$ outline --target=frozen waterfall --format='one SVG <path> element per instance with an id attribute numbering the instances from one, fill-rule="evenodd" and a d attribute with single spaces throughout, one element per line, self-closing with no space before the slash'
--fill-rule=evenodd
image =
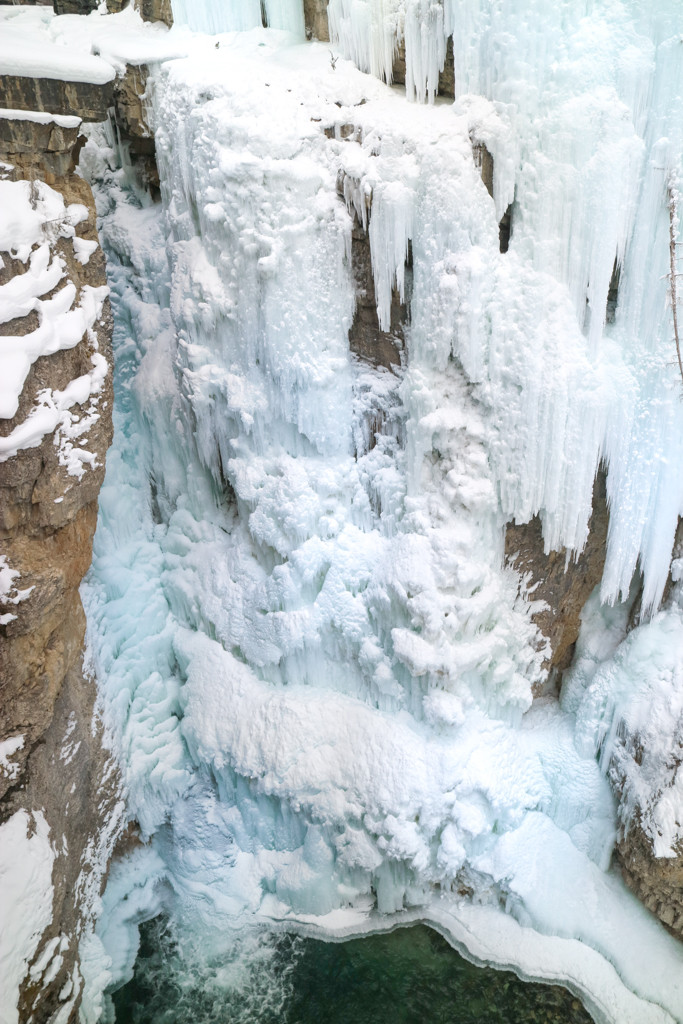
<path id="1" fill-rule="evenodd" d="M 149 88 L 163 203 L 154 205 L 114 168 L 113 141 L 94 133 L 82 159 L 97 189 L 116 319 L 117 431 L 103 490 L 94 562 L 85 591 L 91 663 L 100 683 L 102 712 L 125 775 L 129 812 L 145 840 L 112 870 L 97 933 L 83 941 L 87 1020 L 103 1012 L 103 989 L 130 976 L 140 923 L 162 910 L 213 950 L 262 925 L 339 937 L 419 919 L 433 923 L 476 960 L 511 965 L 526 977 L 566 979 L 599 1021 L 663 1024 L 683 1020 L 683 950 L 609 869 L 618 820 L 604 768 L 604 747 L 653 692 L 664 708 L 676 688 L 681 613 L 675 605 L 625 638 L 633 573 L 643 572 L 643 611 L 656 612 L 666 583 L 678 517 L 683 511 L 683 411 L 667 295 L 669 217 L 666 188 L 680 171 L 683 81 L 681 27 L 676 1 L 330 0 L 329 14 L 336 64 L 326 45 L 304 42 L 301 4 L 269 1 L 262 4 L 173 1 L 176 22 L 194 29 L 188 58 L 158 65 Z M 562 700 L 531 697 L 544 684 L 544 647 L 517 572 L 503 565 L 504 524 L 541 515 L 546 547 L 580 551 L 586 539 L 595 473 L 605 466 L 611 520 L 602 592 L 593 596 Z M 400 367 L 375 367 L 349 352 L 356 297 L 351 261 L 354 223 L 368 232 L 379 327 L 390 330 L 393 300 L 410 304 Z M 663 803 L 657 820 L 664 856 L 682 838 L 674 804 Z M 455 102 L 434 98 L 452 36 Z M 495 167 L 490 196 L 472 155 L 484 145 Z M 391 88 L 392 60 L 405 47 L 406 88 Z M 510 248 L 501 252 L 499 223 L 512 217 Z M 617 266 L 619 291 L 606 313 Z"/>

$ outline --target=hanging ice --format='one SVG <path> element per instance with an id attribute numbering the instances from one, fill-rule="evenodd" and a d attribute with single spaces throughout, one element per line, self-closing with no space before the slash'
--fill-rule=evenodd
<path id="1" fill-rule="evenodd" d="M 659 603 L 681 502 L 681 412 L 666 305 L 668 238 L 665 181 L 680 152 L 680 66 L 673 5 L 500 5 L 410 3 L 331 3 L 329 20 L 337 41 L 361 68 L 388 79 L 396 40 L 405 40 L 407 93 L 430 98 L 454 27 L 455 104 L 418 105 L 320 47 L 291 46 L 282 35 L 260 30 L 215 41 L 196 37 L 190 59 L 167 64 L 154 74 L 153 105 L 164 212 L 142 208 L 110 178 L 101 198 L 117 320 L 120 408 L 87 600 L 93 664 L 102 683 L 104 711 L 126 771 L 130 811 L 151 843 L 114 876 L 102 928 L 114 976 L 123 977 L 136 950 L 130 927 L 162 904 L 209 945 L 221 943 L 235 922 L 288 921 L 339 934 L 379 925 L 385 913 L 434 920 L 478 957 L 515 964 L 528 975 L 571 978 L 601 1021 L 680 1021 L 682 952 L 608 870 L 616 823 L 611 792 L 588 741 L 575 746 L 574 715 L 589 684 L 564 711 L 551 701 L 531 703 L 532 686 L 543 679 L 538 636 L 514 572 L 502 568 L 503 523 L 541 514 L 547 546 L 580 550 L 585 539 L 595 470 L 606 463 L 611 515 L 603 598 L 617 600 L 641 564 L 646 610 Z M 348 353 L 355 298 L 350 262 L 354 217 L 368 229 L 379 326 L 390 327 L 393 291 L 411 302 L 404 365 L 394 373 L 363 365 Z M 472 155 L 484 143 L 495 162 L 491 197 Z M 605 323 L 615 261 L 621 273 L 614 323 Z M 512 205 L 510 250 L 499 251 L 499 220 Z"/>
<path id="2" fill-rule="evenodd" d="M 304 33 L 303 0 L 206 0 L 199 4 L 191 0 L 172 0 L 172 5 L 174 24 L 185 25 L 198 32 L 219 33 L 252 29 L 266 24 L 271 28 L 289 31 L 303 39 Z"/>

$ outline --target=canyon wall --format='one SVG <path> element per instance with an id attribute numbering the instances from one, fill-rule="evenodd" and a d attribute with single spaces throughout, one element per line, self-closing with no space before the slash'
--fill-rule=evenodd
<path id="1" fill-rule="evenodd" d="M 31 955 L 23 967 L 10 949 L 4 962 L 18 985 L 19 1020 L 75 1020 L 81 993 L 77 943 L 92 922 L 106 865 L 123 820 L 117 771 L 108 757 L 95 711 L 95 684 L 83 666 L 84 617 L 77 588 L 89 566 L 106 451 L 111 441 L 112 384 L 110 348 L 111 324 L 108 302 L 105 298 L 95 320 L 74 346 L 36 358 L 23 384 L 17 410 L 1 421 L 0 443 L 14 436 L 36 409 L 53 409 L 73 382 L 92 375 L 95 353 L 109 365 L 106 373 L 82 400 L 58 409 L 56 425 L 15 452 L 8 440 L 0 467 L 0 512 L 2 603 L 0 610 L 0 827 L 7 837 L 25 829 L 17 850 L 46 838 L 44 864 L 49 861 L 49 919 L 27 937 Z M 73 172 L 81 143 L 73 115 L 104 121 L 109 106 L 116 106 L 119 131 L 143 183 L 153 191 L 159 187 L 153 141 L 142 103 L 148 72 L 143 64 L 104 86 L 5 76 L 0 81 L 8 107 L 56 115 L 41 118 L 7 115 L 0 118 L 0 154 L 6 183 L 41 182 L 63 198 L 64 209 L 84 207 L 86 216 L 61 214 L 59 231 L 45 215 L 42 244 L 48 243 L 50 264 L 61 260 L 64 275 L 4 324 L 4 334 L 21 338 L 40 328 L 46 307 L 69 283 L 75 287 L 72 308 L 78 308 L 85 290 L 106 286 L 104 258 L 97 244 L 94 202 L 88 185 Z M 533 618 L 547 641 L 546 664 L 552 674 L 548 691 L 557 692 L 577 644 L 582 609 L 602 577 L 609 522 L 605 482 L 602 473 L 596 478 L 588 539 L 580 558 L 572 560 L 564 549 L 546 552 L 540 519 L 506 525 L 505 558 L 524 578 L 524 588 L 540 605 Z M 666 750 L 647 750 L 639 733 L 624 723 L 616 757 L 606 770 L 624 813 L 616 854 L 626 882 L 655 914 L 679 936 L 683 931 L 683 851 L 658 852 L 648 808 L 656 795 L 644 776 L 634 815 L 631 775 L 654 758 L 665 762 L 673 790 L 681 760 L 681 719 L 674 720 Z M 410 322 L 409 287 L 405 303 L 392 294 L 389 330 L 380 330 L 367 231 L 357 220 L 353 228 L 351 256 L 357 303 L 349 337 L 351 350 L 361 359 L 389 369 L 404 360 L 404 334 Z M 0 288 L 19 289 L 15 282 L 32 271 L 28 253 L 22 260 L 11 245 L 3 249 Z M 322 41 L 329 37 L 324 2 L 306 0 L 304 7 L 308 35 Z M 473 156 L 489 192 L 493 194 L 494 163 L 487 149 L 473 139 Z M 48 209 L 51 199 L 40 186 L 28 184 L 19 198 L 32 210 Z M 442 95 L 454 94 L 453 49 L 449 45 L 438 87 Z M 142 16 L 171 22 L 170 5 L 145 3 L 141 7 Z M 394 81 L 405 79 L 405 54 L 399 46 L 394 65 Z M 58 9 L 85 13 L 93 4 L 73 1 Z M 333 128 L 336 137 L 353 139 L 354 125 Z M 675 570 L 667 601 L 677 601 Z"/>
<path id="2" fill-rule="evenodd" d="M 24 359 L 31 365 L 15 397 L 4 389 L 0 438 L 0 841 L 2 852 L 2 945 L 0 951 L 1 995 L 8 1020 L 76 1020 L 81 992 L 78 944 L 93 922 L 109 856 L 120 827 L 123 809 L 117 771 L 106 749 L 96 711 L 96 686 L 84 663 L 85 618 L 79 594 L 80 583 L 89 566 L 107 450 L 111 442 L 113 404 L 110 312 L 104 256 L 98 242 L 95 205 L 89 185 L 73 172 L 80 145 L 78 117 L 0 110 L 1 212 L 0 310 L 7 372 Z M 27 97 L 37 106 L 40 82 L 17 78 L 6 94 L 15 102 Z M 98 91 L 79 84 L 87 116 L 99 116 Z M 50 83 L 49 90 L 66 92 L 69 83 Z"/>

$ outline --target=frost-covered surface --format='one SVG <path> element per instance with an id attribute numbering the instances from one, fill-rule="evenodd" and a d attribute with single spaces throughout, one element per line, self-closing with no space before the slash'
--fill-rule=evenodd
<path id="1" fill-rule="evenodd" d="M 349 935 L 400 918 L 434 920 L 475 957 L 513 965 L 529 976 L 565 978 L 586 997 L 599 1021 L 683 1020 L 683 952 L 608 869 L 617 825 L 612 794 L 589 745 L 576 744 L 574 712 L 547 700 L 531 708 L 531 686 L 542 678 L 538 637 L 513 571 L 501 569 L 503 522 L 541 512 L 548 543 L 582 547 L 595 468 L 605 458 L 612 514 L 605 597 L 627 593 L 641 551 L 648 605 L 662 592 L 680 500 L 681 416 L 666 305 L 668 226 L 663 165 L 677 157 L 674 43 L 654 44 L 622 3 L 585 21 L 578 1 L 561 24 L 536 11 L 498 40 L 511 95 L 459 96 L 454 105 L 418 106 L 341 59 L 333 69 L 325 46 L 291 46 L 291 36 L 259 30 L 194 41 L 191 59 L 167 64 L 154 75 L 152 99 L 164 211 L 138 201 L 106 167 L 112 152 L 92 142 L 82 160 L 105 183 L 98 196 L 115 306 L 118 361 L 116 441 L 108 461 L 92 574 L 85 592 L 92 662 L 102 686 L 102 706 L 126 775 L 130 812 L 151 842 L 112 877 L 100 928 L 84 959 L 90 1018 L 96 1020 L 102 985 L 127 977 L 136 953 L 135 924 L 163 905 L 210 949 L 240 928 L 266 921 Z M 350 262 L 352 213 L 364 220 L 371 197 L 368 223 L 380 325 L 388 322 L 392 287 L 403 289 L 408 240 L 414 261 L 406 365 L 396 375 L 356 363 L 347 350 L 354 300 Z M 472 159 L 472 139 L 485 142 L 495 160 L 494 200 L 489 196 Z M 603 327 L 608 285 L 616 255 L 623 265 L 616 323 Z M 515 196 L 510 252 L 499 253 L 497 221 Z M 467 31 L 488 40 L 486 14 L 462 6 Z M 359 142 L 326 137 L 323 128 L 356 125 Z M 467 87 L 487 94 L 483 73 Z M 534 49 L 547 29 L 550 51 Z"/>
<path id="2" fill-rule="evenodd" d="M 0 978 L 0 1010 L 3 1024 L 18 1024 L 19 1018 L 17 1007 L 19 989 L 42 932 L 50 922 L 52 915 L 52 870 L 54 854 L 49 837 L 49 827 L 42 811 L 28 812 L 21 809 L 0 827 Z"/>
<path id="3" fill-rule="evenodd" d="M 65 260 L 53 250 L 58 239 L 75 239 L 75 227 L 87 217 L 87 209 L 80 204 L 65 205 L 62 195 L 42 182 L 0 181 L 0 252 L 27 265 L 26 273 L 17 274 L 0 286 L 0 325 L 36 312 L 40 325 L 22 335 L 0 335 L 0 353 L 3 369 L 0 391 L 0 418 L 11 419 L 17 414 L 21 392 L 32 365 L 38 358 L 76 347 L 85 336 L 96 350 L 97 340 L 94 328 L 102 312 L 108 287 L 82 286 L 78 295 L 76 285 L 69 280 L 55 291 L 65 278 Z M 95 458 L 86 452 L 80 457 L 72 441 L 83 436 L 96 416 L 96 397 L 101 390 L 108 368 L 104 356 L 95 350 L 91 357 L 93 370 L 73 380 L 62 390 L 44 388 L 36 397 L 36 403 L 25 419 L 0 439 L 0 463 L 15 455 L 19 450 L 38 446 L 47 434 L 59 429 L 56 441 L 60 448 L 60 461 L 71 474 L 81 477 L 84 471 L 83 463 Z M 88 258 L 95 244 L 78 239 L 77 258 Z M 85 417 L 75 418 L 70 411 L 76 404 L 88 407 Z"/>
<path id="4" fill-rule="evenodd" d="M 627 831 L 635 817 L 649 840 L 655 856 L 667 858 L 679 856 L 683 848 L 683 781 L 679 770 L 683 756 L 683 616 L 679 601 L 630 633 L 626 639 L 610 656 L 595 650 L 605 632 L 600 629 L 601 613 L 593 601 L 586 611 L 575 665 L 564 683 L 563 702 L 566 708 L 577 713 L 577 744 L 586 754 L 597 753 L 605 771 L 609 772 L 622 796 L 620 803 L 620 816 Z"/>
<path id="5" fill-rule="evenodd" d="M 138 65 L 182 55 L 187 51 L 182 31 L 170 34 L 165 24 L 144 22 L 132 5 L 116 15 L 107 15 L 104 7 L 87 15 L 55 15 L 51 7 L 16 5 L 0 7 L 0 74 L 36 77 L 103 85 L 113 80 L 117 73 L 124 71 L 126 64 Z"/>

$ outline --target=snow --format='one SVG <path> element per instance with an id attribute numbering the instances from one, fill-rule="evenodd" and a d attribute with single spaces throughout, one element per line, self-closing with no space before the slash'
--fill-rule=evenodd
<path id="1" fill-rule="evenodd" d="M 42 810 L 33 811 L 19 810 L 0 827 L 0 917 L 3 923 L 0 932 L 0 1004 L 3 1024 L 18 1024 L 19 1018 L 17 1007 L 19 988 L 43 931 L 51 921 L 53 891 L 51 878 L 54 855 L 49 838 L 49 827 Z"/>
<path id="2" fill-rule="evenodd" d="M 22 734 L 8 738 L 0 743 L 0 770 L 8 779 L 13 780 L 17 777 L 19 769 L 18 765 L 12 763 L 11 758 L 20 750 L 24 748 L 24 737 Z"/>
<path id="3" fill-rule="evenodd" d="M 81 264 L 86 265 L 89 261 L 91 255 L 97 250 L 98 246 L 97 241 L 92 241 L 84 239 L 78 237 L 74 237 L 73 242 L 73 246 L 76 257 Z"/>
<path id="4" fill-rule="evenodd" d="M 645 577 L 644 611 L 659 604 L 681 501 L 681 413 L 666 304 L 668 218 L 661 166 L 679 153 L 678 75 L 665 16 L 636 17 L 623 2 L 594 12 L 578 0 L 562 12 L 503 4 L 500 33 L 477 4 L 451 4 L 442 22 L 423 5 L 332 4 L 348 20 L 346 52 L 376 75 L 385 74 L 396 34 L 405 31 L 409 98 L 318 45 L 296 46 L 286 33 L 208 20 L 238 13 L 232 5 L 195 7 L 221 38 L 188 38 L 189 57 L 154 69 L 150 93 L 163 203 L 159 211 L 107 166 L 112 149 L 96 131 L 83 156 L 100 180 L 98 200 L 116 315 L 117 381 L 116 440 L 109 458 L 92 570 L 84 590 L 91 664 L 100 682 L 102 710 L 124 773 L 129 811 L 150 844 L 111 881 L 85 974 L 93 1020 L 103 987 L 128 976 L 136 948 L 135 925 L 162 906 L 210 952 L 249 925 L 304 922 L 326 935 L 350 920 L 357 931 L 415 919 L 437 921 L 476 957 L 516 966 L 529 977 L 566 979 L 603 1021 L 681 1021 L 681 948 L 628 892 L 609 862 L 620 822 L 594 743 L 638 681 L 658 697 L 657 737 L 670 727 L 661 680 L 677 655 L 670 638 L 656 663 L 654 634 L 629 665 L 617 696 L 590 695 L 604 659 L 625 658 L 623 606 L 639 561 Z M 595 470 L 607 465 L 611 517 L 606 572 L 590 669 L 572 701 L 532 700 L 532 687 L 544 683 L 544 648 L 517 573 L 503 567 L 503 524 L 540 514 L 547 544 L 579 551 L 585 542 Z M 411 301 L 404 356 L 395 373 L 360 364 L 347 349 L 355 301 L 349 256 L 354 213 L 368 227 L 379 323 L 387 327 L 393 288 Z M 431 94 L 450 17 L 460 25 L 456 103 L 410 103 Z M 495 161 L 493 198 L 473 160 L 473 143 L 485 142 Z M 604 322 L 614 258 L 623 266 L 615 322 Z M 510 251 L 499 252 L 498 222 L 514 199 Z M 654 817 L 674 840 L 673 800 L 661 799 Z M 641 704 L 625 708 L 637 726 Z"/>
<path id="5" fill-rule="evenodd" d="M 73 115 L 63 115 L 37 111 L 29 111 L 9 109 L 2 109 L 0 112 L 0 119 L 19 120 L 27 120 L 39 124 L 53 124 L 66 129 L 78 128 L 81 124 L 81 118 Z"/>
<path id="6" fill-rule="evenodd" d="M 188 49 L 184 32 L 171 32 L 161 23 L 145 23 L 132 4 L 118 14 L 110 15 L 96 11 L 87 16 L 77 15 L 55 15 L 51 8 L 17 5 L 0 8 L 0 74 L 36 77 L 104 85 L 110 82 L 129 65 L 138 65 L 171 59 L 185 54 Z"/>

